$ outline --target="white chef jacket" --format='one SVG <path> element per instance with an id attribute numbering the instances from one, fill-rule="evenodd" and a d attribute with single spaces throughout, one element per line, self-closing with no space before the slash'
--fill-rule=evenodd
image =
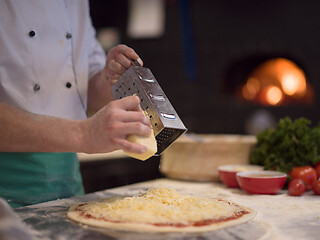
<path id="1" fill-rule="evenodd" d="M 88 0 L 0 0 L 0 101 L 34 113 L 72 119 L 85 119 L 86 111 L 88 80 L 105 66 L 105 54 L 95 37 L 95 31 L 92 25 L 89 13 L 89 5 Z"/>

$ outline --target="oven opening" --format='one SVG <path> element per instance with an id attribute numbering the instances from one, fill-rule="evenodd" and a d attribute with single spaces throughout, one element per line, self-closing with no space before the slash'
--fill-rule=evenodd
<path id="1" fill-rule="evenodd" d="M 314 91 L 312 86 L 308 80 L 305 72 L 303 68 L 293 61 L 287 58 L 279 57 L 271 57 L 273 58 L 260 59 L 255 61 L 251 59 L 247 64 L 242 63 L 234 66 L 228 70 L 234 73 L 228 75 L 230 81 L 232 77 L 237 79 L 234 86 L 233 91 L 238 99 L 264 106 L 286 106 L 296 104 L 308 105 L 313 103 L 314 97 Z M 238 74 L 236 73 L 242 71 L 242 77 Z M 241 66 L 245 68 L 240 70 Z M 245 75 L 243 71 L 246 71 Z"/>

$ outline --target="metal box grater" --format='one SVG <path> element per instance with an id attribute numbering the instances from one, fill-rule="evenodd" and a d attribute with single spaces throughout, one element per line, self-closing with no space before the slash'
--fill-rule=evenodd
<path id="1" fill-rule="evenodd" d="M 157 143 L 157 151 L 156 155 L 160 155 L 163 151 L 181 135 L 187 131 L 187 128 L 186 128 L 176 112 L 166 96 L 155 78 L 149 69 L 141 66 L 136 60 L 132 60 L 133 65 L 124 73 L 112 88 L 112 91 L 116 99 L 120 99 L 127 96 L 134 95 L 139 96 L 141 103 L 141 108 L 146 112 L 150 119 L 155 135 Z"/>

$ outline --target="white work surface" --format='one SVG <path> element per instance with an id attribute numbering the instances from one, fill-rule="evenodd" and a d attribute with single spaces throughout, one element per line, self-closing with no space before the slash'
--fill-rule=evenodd
<path id="1" fill-rule="evenodd" d="M 44 234 L 51 239 L 70 239 L 71 235 L 75 239 L 152 239 L 188 239 L 192 240 L 201 239 L 245 239 L 282 240 L 301 239 L 305 240 L 312 239 L 320 239 L 320 196 L 316 196 L 309 192 L 300 197 L 287 196 L 287 191 L 283 191 L 279 194 L 275 195 L 251 195 L 246 193 L 240 189 L 234 189 L 228 188 L 219 183 L 199 183 L 166 179 L 159 179 L 152 181 L 144 182 L 98 192 L 80 197 L 76 197 L 68 199 L 64 199 L 22 208 L 15 210 L 18 214 L 27 224 L 38 237 Z M 165 186 L 174 188 L 181 192 L 194 195 L 225 199 L 250 208 L 257 212 L 256 216 L 251 222 L 212 232 L 194 235 L 180 234 L 149 234 L 108 232 L 101 235 L 101 231 L 76 224 L 68 220 L 65 214 L 70 205 L 77 203 L 96 200 L 105 197 L 116 195 L 133 195 L 154 186 Z M 58 232 L 55 228 L 59 228 Z"/>

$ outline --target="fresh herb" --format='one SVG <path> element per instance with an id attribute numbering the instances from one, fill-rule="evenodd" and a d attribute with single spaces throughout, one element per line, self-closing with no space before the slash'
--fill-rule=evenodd
<path id="1" fill-rule="evenodd" d="M 311 121 L 305 118 L 300 118 L 293 121 L 287 116 L 279 121 L 275 129 L 267 129 L 257 135 L 257 145 L 253 150 L 250 156 L 250 164 L 262 165 L 266 169 L 280 171 L 288 173 L 293 167 L 298 166 L 313 165 L 320 161 L 320 123 L 315 127 L 311 127 Z"/>

